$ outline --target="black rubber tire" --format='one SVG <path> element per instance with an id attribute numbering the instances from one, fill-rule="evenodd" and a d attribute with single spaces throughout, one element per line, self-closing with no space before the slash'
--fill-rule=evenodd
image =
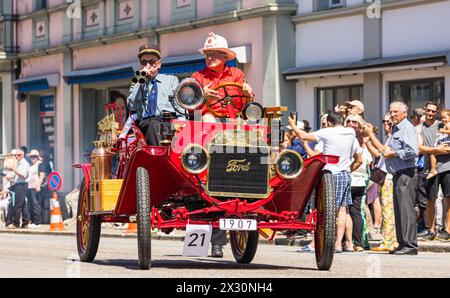
<path id="1" fill-rule="evenodd" d="M 77 227 L 76 231 L 77 243 L 78 254 L 81 262 L 92 262 L 95 258 L 98 250 L 100 238 L 101 230 L 101 218 L 97 216 L 90 216 L 86 221 L 86 217 L 84 214 L 89 211 L 85 209 L 88 208 L 89 190 L 86 185 L 85 179 L 83 179 L 80 188 L 79 198 L 78 202 L 77 219 Z M 83 227 L 86 233 L 85 237 L 87 237 L 85 242 L 83 244 Z"/>
<path id="2" fill-rule="evenodd" d="M 333 262 L 335 246 L 336 236 L 336 192 L 333 177 L 331 173 L 325 172 L 322 177 L 317 190 L 315 206 L 318 212 L 317 217 L 317 228 L 314 234 L 315 248 L 316 261 L 318 269 L 325 271 L 330 270 Z"/>
<path id="3" fill-rule="evenodd" d="M 247 264 L 251 263 L 256 253 L 258 245 L 259 239 L 259 233 L 256 231 L 242 231 L 244 232 L 230 231 L 230 241 L 232 252 L 236 261 L 241 264 Z M 239 247 L 239 237 L 242 236 L 247 237 L 247 240 L 244 239 L 245 245 L 244 247 Z"/>
<path id="4" fill-rule="evenodd" d="M 137 231 L 138 253 L 138 267 L 142 270 L 148 270 L 151 266 L 151 212 L 150 187 L 149 174 L 145 168 L 141 167 L 137 169 L 136 176 L 136 196 L 137 218 Z"/>

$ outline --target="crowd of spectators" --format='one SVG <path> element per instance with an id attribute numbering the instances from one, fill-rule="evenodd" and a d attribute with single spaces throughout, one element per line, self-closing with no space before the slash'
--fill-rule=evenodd
<path id="1" fill-rule="evenodd" d="M 18 149 L 13 149 L 6 157 L 3 163 L 2 176 L 2 185 L 0 193 L 0 225 L 9 229 L 30 228 L 39 228 L 42 221 L 42 207 L 45 199 L 49 199 L 51 195 L 47 185 L 47 177 L 52 171 L 52 165 L 48 156 L 44 151 L 32 150 L 27 154 L 27 148 L 24 146 Z"/>
<path id="2" fill-rule="evenodd" d="M 325 169 L 333 174 L 336 190 L 337 230 L 335 252 L 361 252 L 365 250 L 384 251 L 399 255 L 414 255 L 418 253 L 418 240 L 429 241 L 439 240 L 447 242 L 450 238 L 450 110 L 439 111 L 439 104 L 432 102 L 427 103 L 423 109 L 416 109 L 409 113 L 406 104 L 397 101 L 390 105 L 389 113 L 384 116 L 382 132 L 363 119 L 365 108 L 363 102 L 354 100 L 336 108 L 334 112 L 321 116 L 321 130 L 311 133 L 308 121 L 298 121 L 291 116 L 286 131 L 283 146 L 297 151 L 304 157 L 311 157 L 318 154 L 340 155 L 340 162 L 336 165 L 327 165 Z M 371 247 L 368 240 L 381 240 L 381 244 Z M 301 251 L 312 251 L 313 246 L 303 247 Z M 384 142 L 379 139 L 381 135 L 385 138 Z"/>

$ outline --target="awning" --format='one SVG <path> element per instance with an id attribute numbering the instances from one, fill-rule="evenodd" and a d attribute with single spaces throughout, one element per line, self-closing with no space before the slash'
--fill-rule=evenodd
<path id="1" fill-rule="evenodd" d="M 118 65 L 110 67 L 92 69 L 71 71 L 66 73 L 63 77 L 65 81 L 69 84 L 81 84 L 101 82 L 116 80 L 125 79 L 131 79 L 135 75 L 133 70 L 138 68 L 138 63 L 130 63 L 128 64 Z"/>
<path id="2" fill-rule="evenodd" d="M 23 93 L 40 91 L 49 89 L 51 87 L 57 87 L 59 84 L 59 80 L 60 74 L 59 73 L 55 74 L 51 74 L 40 76 L 26 78 L 13 81 L 13 85 L 17 88 L 18 92 Z"/>
<path id="3" fill-rule="evenodd" d="M 311 78 L 336 75 L 345 75 L 362 73 L 377 72 L 391 70 L 398 70 L 415 69 L 429 67 L 450 66 L 450 52 L 441 52 L 439 53 L 424 54 L 403 56 L 384 58 L 368 59 L 356 62 L 327 65 L 322 65 L 306 67 L 293 68 L 286 70 L 283 74 L 287 80 L 294 80 Z"/>
<path id="4" fill-rule="evenodd" d="M 68 84 L 83 84 L 101 82 L 124 79 L 130 79 L 135 75 L 135 71 L 140 68 L 139 63 L 129 63 L 110 67 L 71 71 L 66 73 L 63 77 Z M 204 69 L 206 66 L 204 57 L 200 54 L 195 55 L 179 56 L 171 56 L 163 58 L 160 73 L 173 75 L 188 74 Z M 236 60 L 226 62 L 228 66 L 236 67 L 238 62 L 241 63 L 248 63 L 251 59 L 251 49 L 250 45 L 240 46 L 241 47 L 232 48 L 237 54 Z"/>
<path id="5" fill-rule="evenodd" d="M 205 58 L 200 54 L 196 55 L 184 56 L 175 56 L 167 57 L 162 59 L 162 66 L 159 73 L 175 75 L 184 74 L 190 74 L 201 70 L 206 68 Z M 237 67 L 237 63 L 236 59 L 228 62 L 226 64 L 233 67 Z"/>

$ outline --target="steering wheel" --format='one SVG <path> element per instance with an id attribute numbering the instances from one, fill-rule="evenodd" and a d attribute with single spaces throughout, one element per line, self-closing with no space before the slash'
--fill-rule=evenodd
<path id="1" fill-rule="evenodd" d="M 227 108 L 232 107 L 236 109 L 235 104 L 233 100 L 235 98 L 245 98 L 246 100 L 244 105 L 250 103 L 252 100 L 250 96 L 240 95 L 229 95 L 227 91 L 226 87 L 230 86 L 237 87 L 242 93 L 243 85 L 236 83 L 230 82 L 226 82 L 216 86 L 213 90 L 217 91 L 223 88 L 225 96 L 219 99 L 211 100 L 206 100 L 206 105 L 209 111 L 214 117 L 219 118 L 234 118 L 235 115 L 230 115 Z M 223 109 L 224 109 L 228 112 L 221 113 L 214 110 L 212 107 L 219 103 L 220 103 Z"/>

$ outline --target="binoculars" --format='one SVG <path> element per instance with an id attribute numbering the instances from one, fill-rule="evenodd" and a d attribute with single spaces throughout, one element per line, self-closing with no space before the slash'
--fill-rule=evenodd
<path id="1" fill-rule="evenodd" d="M 135 74 L 135 76 L 131 79 L 132 83 L 137 84 L 135 83 L 145 84 L 147 80 L 148 77 L 147 72 L 143 71 L 136 71 Z"/>

